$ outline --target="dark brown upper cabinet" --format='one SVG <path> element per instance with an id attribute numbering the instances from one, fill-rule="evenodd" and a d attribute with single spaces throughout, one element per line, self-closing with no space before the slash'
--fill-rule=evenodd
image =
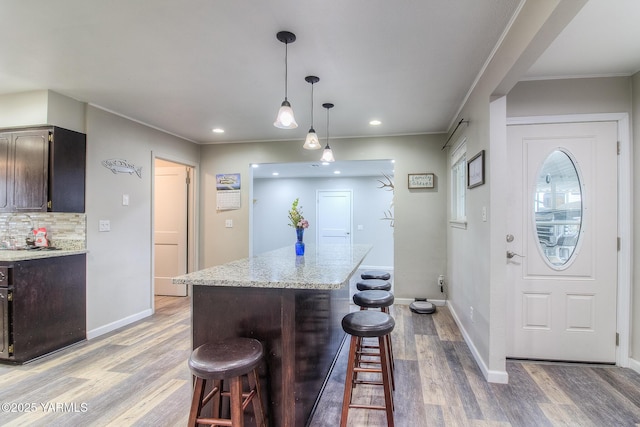
<path id="1" fill-rule="evenodd" d="M 41 128 L 0 132 L 0 212 L 85 212 L 86 135 L 57 127 Z"/>

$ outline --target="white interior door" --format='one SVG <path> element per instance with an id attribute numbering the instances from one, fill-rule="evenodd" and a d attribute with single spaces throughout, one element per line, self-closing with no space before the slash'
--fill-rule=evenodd
<path id="1" fill-rule="evenodd" d="M 595 122 L 508 126 L 508 150 L 511 186 L 509 196 L 507 252 L 507 356 L 517 358 L 615 363 L 616 354 L 617 230 L 617 124 L 613 122 Z"/>
<path id="2" fill-rule="evenodd" d="M 154 197 L 154 244 L 155 252 L 154 291 L 156 295 L 187 296 L 187 285 L 177 285 L 172 283 L 173 277 L 187 273 L 187 218 L 188 200 L 187 167 L 182 166 L 174 167 L 155 167 Z"/>
<path id="3" fill-rule="evenodd" d="M 317 212 L 318 230 L 318 244 L 348 244 L 352 243 L 352 192 L 349 190 L 318 190 L 318 208 Z"/>

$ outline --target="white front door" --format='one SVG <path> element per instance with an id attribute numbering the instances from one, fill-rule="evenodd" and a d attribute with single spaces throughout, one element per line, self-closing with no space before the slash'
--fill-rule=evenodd
<path id="1" fill-rule="evenodd" d="M 187 291 L 186 285 L 176 285 L 171 282 L 173 277 L 187 273 L 187 206 L 188 200 L 187 167 L 182 166 L 174 167 L 155 167 L 154 197 L 154 243 L 155 257 L 154 286 L 156 295 L 187 296 Z"/>
<path id="2" fill-rule="evenodd" d="M 318 229 L 318 244 L 350 244 L 352 241 L 351 237 L 352 217 L 352 194 L 350 190 L 344 190 L 340 191 L 332 190 L 318 190 L 318 209 L 317 213 Z"/>
<path id="3" fill-rule="evenodd" d="M 507 276 L 507 357 L 519 358 L 614 363 L 616 358 L 617 228 L 617 122 L 593 122 L 532 125 L 515 125 L 507 127 L 510 191 L 508 195 Z"/>

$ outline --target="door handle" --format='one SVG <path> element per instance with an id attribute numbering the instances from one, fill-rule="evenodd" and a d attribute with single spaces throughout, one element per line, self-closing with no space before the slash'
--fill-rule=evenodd
<path id="1" fill-rule="evenodd" d="M 506 254 L 507 259 L 511 259 L 517 256 L 518 257 L 524 258 L 524 256 L 516 253 L 512 251 L 507 251 Z"/>

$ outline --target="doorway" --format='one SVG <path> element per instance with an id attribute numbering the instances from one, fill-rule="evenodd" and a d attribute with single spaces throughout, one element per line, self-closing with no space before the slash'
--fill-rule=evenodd
<path id="1" fill-rule="evenodd" d="M 189 272 L 192 263 L 190 247 L 192 246 L 192 210 L 192 188 L 191 181 L 193 170 L 190 166 L 156 158 L 154 164 L 154 270 L 153 274 L 154 290 L 154 295 L 179 296 L 187 296 L 187 286 L 172 284 L 172 278 Z"/>
<path id="2" fill-rule="evenodd" d="M 616 326 L 618 315 L 618 257 L 617 240 L 619 224 L 618 205 L 618 123 L 614 121 L 597 122 L 524 124 L 509 126 L 507 131 L 510 186 L 508 198 L 507 273 L 507 357 L 552 360 L 616 363 Z"/>
<path id="3" fill-rule="evenodd" d="M 317 241 L 319 245 L 328 244 L 352 244 L 352 190 L 317 190 L 317 219 L 318 223 L 317 232 Z"/>

